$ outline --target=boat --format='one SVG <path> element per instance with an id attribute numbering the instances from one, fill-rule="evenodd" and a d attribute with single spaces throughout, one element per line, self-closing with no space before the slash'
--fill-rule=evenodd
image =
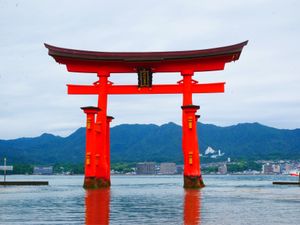
<path id="1" fill-rule="evenodd" d="M 292 176 L 300 176 L 300 171 L 298 170 L 293 170 L 288 173 Z"/>

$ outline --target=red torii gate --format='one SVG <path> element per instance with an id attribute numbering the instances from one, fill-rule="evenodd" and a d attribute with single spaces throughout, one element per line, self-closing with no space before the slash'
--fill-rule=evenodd
<path id="1" fill-rule="evenodd" d="M 109 133 L 110 127 L 110 123 L 114 117 L 107 116 L 107 95 L 120 94 L 183 94 L 182 117 L 182 130 L 183 134 L 182 143 L 184 162 L 184 188 L 199 188 L 204 187 L 200 167 L 199 149 L 196 126 L 197 121 L 199 117 L 195 114 L 200 107 L 193 104 L 192 97 L 192 93 L 219 93 L 224 92 L 224 82 L 218 83 L 199 84 L 198 81 L 192 79 L 195 72 L 224 70 L 225 64 L 239 59 L 242 50 L 248 41 L 246 41 L 238 44 L 224 47 L 202 50 L 184 51 L 162 52 L 104 52 L 86 51 L 61 48 L 45 44 L 49 51 L 48 54 L 54 58 L 56 62 L 66 65 L 68 72 L 96 73 L 100 79 L 92 85 L 68 85 L 68 94 L 94 94 L 98 95 L 98 107 L 82 107 L 87 116 L 86 131 L 86 151 L 84 188 L 91 188 L 110 187 L 110 137 Z M 158 72 L 180 72 L 182 76 L 182 80 L 178 81 L 177 84 L 159 85 L 152 85 L 152 78 L 153 74 Z M 138 73 L 138 85 L 115 85 L 108 80 L 111 73 Z"/>

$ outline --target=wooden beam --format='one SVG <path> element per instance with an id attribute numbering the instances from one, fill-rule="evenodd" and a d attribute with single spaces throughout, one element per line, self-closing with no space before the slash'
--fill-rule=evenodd
<path id="1" fill-rule="evenodd" d="M 152 87 L 148 87 L 140 88 L 136 85 L 107 85 L 107 94 L 115 95 L 144 94 L 183 94 L 183 84 L 168 84 L 166 85 L 153 85 Z M 224 88 L 225 82 L 219 83 L 197 84 L 192 84 L 192 93 L 198 94 L 201 93 L 224 93 Z M 68 94 L 85 94 L 89 95 L 96 94 L 101 94 L 101 89 L 96 85 L 67 85 L 68 89 Z"/>

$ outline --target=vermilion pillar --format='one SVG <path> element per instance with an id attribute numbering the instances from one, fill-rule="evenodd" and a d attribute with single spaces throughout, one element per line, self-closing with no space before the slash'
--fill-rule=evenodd
<path id="1" fill-rule="evenodd" d="M 102 109 L 97 113 L 96 126 L 97 129 L 96 134 L 96 143 L 95 141 L 96 149 L 96 168 L 97 188 L 105 187 L 109 187 L 111 185 L 110 178 L 110 166 L 109 157 L 108 128 L 109 130 L 107 119 L 107 99 L 108 97 L 107 90 L 109 73 L 98 73 L 99 80 L 97 85 L 99 89 L 98 102 L 98 107 Z"/>
<path id="2" fill-rule="evenodd" d="M 107 137 L 106 144 L 107 142 L 106 149 L 106 165 L 107 165 L 106 169 L 107 169 L 106 173 L 108 174 L 109 183 L 110 185 L 110 124 L 114 118 L 115 117 L 109 116 L 107 116 L 107 121 L 106 119 L 107 124 L 106 139 Z"/>
<path id="3" fill-rule="evenodd" d="M 198 128 L 197 124 L 198 126 L 198 121 L 200 117 L 200 115 L 195 115 L 195 124 L 196 122 L 195 126 L 196 132 L 195 130 L 196 134 L 196 149 L 198 149 L 199 161 L 199 166 L 200 176 L 201 174 L 201 168 L 200 164 L 201 166 L 200 153 L 200 149 L 198 137 Z M 200 110 L 200 107 L 199 108 Z M 201 134 L 200 135 L 201 137 Z"/>
<path id="4" fill-rule="evenodd" d="M 192 98 L 192 85 L 194 81 L 192 80 L 193 72 L 186 73 L 182 73 L 183 79 L 183 97 L 182 116 L 182 143 L 184 163 L 184 188 L 201 188 L 205 186 L 201 175 L 200 165 L 199 148 L 197 133 L 197 124 L 198 116 L 196 116 L 196 112 L 201 107 L 193 105 Z"/>
<path id="5" fill-rule="evenodd" d="M 204 187 L 204 185 L 201 174 L 200 167 L 200 162 L 198 145 L 197 132 L 197 128 L 196 130 L 197 123 L 195 114 L 199 108 L 199 106 L 191 105 L 182 106 L 183 113 L 182 120 L 182 127 L 183 135 L 182 142 L 184 161 L 184 188 L 199 188 Z"/>
<path id="6" fill-rule="evenodd" d="M 95 122 L 95 114 L 99 112 L 100 110 L 99 108 L 95 107 L 82 107 L 81 109 L 83 110 L 87 117 L 86 124 L 86 145 L 85 166 L 85 171 L 84 188 L 96 188 L 96 147 L 95 143 L 96 139 Z"/>

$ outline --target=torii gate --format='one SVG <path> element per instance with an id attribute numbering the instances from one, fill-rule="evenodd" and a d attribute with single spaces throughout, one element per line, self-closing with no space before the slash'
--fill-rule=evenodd
<path id="1" fill-rule="evenodd" d="M 199 149 L 196 126 L 198 117 L 196 113 L 200 107 L 193 104 L 192 97 L 192 93 L 220 93 L 224 92 L 224 82 L 218 83 L 199 84 L 193 77 L 195 72 L 224 70 L 225 64 L 239 59 L 242 50 L 248 41 L 229 46 L 202 50 L 162 52 L 104 52 L 86 51 L 61 48 L 45 44 L 45 47 L 49 50 L 48 54 L 54 58 L 56 62 L 66 65 L 68 72 L 95 73 L 100 79 L 92 85 L 68 85 L 68 94 L 93 94 L 98 95 L 98 107 L 82 107 L 87 116 L 86 131 L 85 181 L 84 179 L 84 188 L 98 188 L 110 186 L 110 123 L 114 117 L 107 116 L 107 99 L 108 95 L 132 94 L 183 94 L 182 117 L 182 144 L 184 163 L 184 188 L 199 188 L 204 187 L 200 167 Z M 175 84 L 161 85 L 152 85 L 152 79 L 153 73 L 178 72 L 182 74 L 182 79 Z M 138 84 L 134 85 L 115 85 L 107 79 L 113 73 L 138 73 Z"/>

